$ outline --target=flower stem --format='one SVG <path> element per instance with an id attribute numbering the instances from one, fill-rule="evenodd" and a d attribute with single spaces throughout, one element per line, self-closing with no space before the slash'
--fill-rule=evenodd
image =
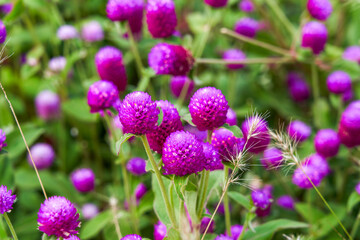
<path id="1" fill-rule="evenodd" d="M 285 63 L 290 62 L 293 60 L 289 57 L 271 57 L 269 58 L 255 58 L 240 60 L 232 60 L 218 59 L 200 58 L 196 59 L 196 63 L 199 64 L 224 64 L 222 65 L 229 64 L 270 64 Z"/>
<path id="2" fill-rule="evenodd" d="M 237 33 L 231 30 L 226 28 L 223 28 L 219 31 L 223 34 L 228 35 L 235 38 L 248 43 L 258 46 L 271 51 L 285 56 L 292 57 L 292 55 L 290 51 L 261 41 L 251 38 L 245 36 Z"/>
<path id="3" fill-rule="evenodd" d="M 226 229 L 228 236 L 231 236 L 231 218 L 229 206 L 229 201 L 227 191 L 225 191 L 224 196 L 224 205 L 225 221 Z M 225 182 L 228 181 L 229 173 L 229 168 L 226 166 L 224 166 L 224 174 Z"/>
<path id="4" fill-rule="evenodd" d="M 169 199 L 167 194 L 166 189 L 156 162 L 152 153 L 147 139 L 145 135 L 142 135 L 141 138 L 142 141 L 146 152 L 153 169 L 154 169 L 155 175 L 159 184 L 163 199 L 164 200 L 167 213 L 172 224 L 175 229 L 177 228 L 177 225 L 174 213 L 174 209 L 171 207 Z"/>
<path id="5" fill-rule="evenodd" d="M 237 240 L 242 240 L 247 228 L 249 224 L 251 214 L 250 210 L 249 210 L 246 215 L 244 224 L 243 225 L 243 229 L 240 235 Z"/>
<path id="6" fill-rule="evenodd" d="M 7 213 L 6 212 L 3 214 L 5 219 L 7 223 L 11 233 L 14 239 L 14 240 L 18 240 L 18 238 L 16 234 L 15 230 L 9 218 Z"/>
<path id="7" fill-rule="evenodd" d="M 311 70 L 312 82 L 313 93 L 315 101 L 315 103 L 320 96 L 318 75 L 315 63 L 314 62 L 311 66 Z"/>
<path id="8" fill-rule="evenodd" d="M 183 86 L 179 97 L 177 103 L 178 108 L 180 108 L 184 102 L 187 96 L 187 94 L 189 89 L 190 83 L 189 81 L 185 81 L 185 82 L 184 86 Z"/>
<path id="9" fill-rule="evenodd" d="M 137 45 L 131 30 L 129 23 L 127 21 L 126 26 L 129 39 L 130 45 L 131 50 L 134 56 L 137 67 L 138 72 L 140 79 L 143 77 L 143 66 L 140 55 L 138 50 Z"/>
<path id="10" fill-rule="evenodd" d="M 353 228 L 351 232 L 351 237 L 355 238 L 360 222 L 360 210 L 357 216 L 356 220 L 353 226 Z"/>

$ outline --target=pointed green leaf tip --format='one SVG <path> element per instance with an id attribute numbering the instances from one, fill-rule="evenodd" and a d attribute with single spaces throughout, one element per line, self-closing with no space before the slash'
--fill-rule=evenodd
<path id="1" fill-rule="evenodd" d="M 123 144 L 124 143 L 128 141 L 131 137 L 135 136 L 136 135 L 129 133 L 127 133 L 122 136 L 121 137 L 116 143 L 115 146 L 116 144 L 116 151 L 118 154 L 119 156 L 121 149 L 121 148 Z"/>

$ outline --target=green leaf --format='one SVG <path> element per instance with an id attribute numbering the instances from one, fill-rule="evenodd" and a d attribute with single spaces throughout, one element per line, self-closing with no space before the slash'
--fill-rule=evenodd
<path id="1" fill-rule="evenodd" d="M 287 219 L 280 219 L 276 220 L 273 220 L 258 226 L 254 229 L 255 233 L 249 230 L 244 234 L 244 240 L 260 240 L 271 239 L 275 232 L 286 229 L 288 229 L 307 228 L 309 226 L 307 223 L 295 221 Z"/>
<path id="2" fill-rule="evenodd" d="M 207 190 L 206 196 L 207 196 L 216 188 L 220 188 L 222 185 L 224 181 L 224 172 L 221 170 L 215 170 L 217 171 L 212 171 L 210 172 L 209 181 L 209 185 L 208 183 L 209 188 Z"/>
<path id="3" fill-rule="evenodd" d="M 152 189 L 154 193 L 155 199 L 154 197 L 153 207 L 156 214 L 159 220 L 166 225 L 171 225 L 171 222 L 167 214 L 167 213 L 164 200 L 163 199 L 159 184 L 156 178 L 155 174 L 152 174 Z M 169 189 L 169 185 L 171 184 L 171 181 L 169 180 L 170 179 L 162 178 L 165 186 L 165 189 Z"/>
<path id="4" fill-rule="evenodd" d="M 330 108 L 328 103 L 324 98 L 320 98 L 316 100 L 312 107 L 313 112 L 315 121 L 315 125 L 319 128 L 328 128 L 332 126 L 330 120 L 332 119 L 330 114 Z"/>
<path id="5" fill-rule="evenodd" d="M 338 225 L 338 222 L 336 218 L 333 214 L 329 214 L 327 215 L 318 221 L 316 223 L 313 227 L 313 232 L 315 232 L 317 237 L 321 237 L 326 235 Z M 346 209 L 344 206 L 338 205 L 334 205 L 336 206 L 332 206 L 333 209 L 338 218 L 341 220 L 345 217 L 346 213 Z"/>
<path id="6" fill-rule="evenodd" d="M 174 183 L 176 192 L 178 197 L 183 201 L 185 201 L 184 196 L 184 191 L 186 186 L 188 182 L 188 176 L 181 177 L 177 176 L 174 176 Z"/>
<path id="7" fill-rule="evenodd" d="M 105 226 L 111 222 L 112 218 L 113 217 L 111 212 L 109 210 L 101 213 L 92 219 L 88 222 L 85 223 L 82 227 L 80 233 L 80 238 L 83 239 L 89 239 L 97 235 Z"/>
<path id="8" fill-rule="evenodd" d="M 180 236 L 179 232 L 173 228 L 170 228 L 168 232 L 167 233 L 167 237 L 165 237 L 165 240 L 179 240 L 181 239 Z"/>
<path id="9" fill-rule="evenodd" d="M 228 192 L 228 196 L 238 203 L 239 204 L 244 207 L 248 210 L 250 210 L 252 206 L 251 205 L 249 198 L 245 196 L 238 192 Z"/>
<path id="10" fill-rule="evenodd" d="M 320 210 L 306 203 L 297 203 L 295 206 L 296 211 L 308 222 L 311 223 L 315 223 L 319 220 L 325 216 L 325 214 Z"/>
<path id="11" fill-rule="evenodd" d="M 116 151 L 119 156 L 121 149 L 121 148 L 124 143 L 128 141 L 131 137 L 135 136 L 136 135 L 129 133 L 127 133 L 122 136 L 120 138 L 116 143 L 115 146 L 116 144 Z"/>
<path id="12" fill-rule="evenodd" d="M 199 221 L 196 210 L 197 211 L 196 207 L 198 192 L 192 187 L 187 187 L 185 193 L 185 201 L 187 209 L 188 212 L 192 220 L 192 221 L 197 222 Z M 188 185 L 193 185 L 192 181 L 191 183 L 190 181 Z"/>
<path id="13" fill-rule="evenodd" d="M 354 206 L 360 202 L 360 196 L 355 190 L 350 196 L 348 199 L 347 206 L 347 211 L 350 212 L 352 210 Z"/>
<path id="14" fill-rule="evenodd" d="M 158 126 L 161 125 L 161 124 L 163 120 L 164 114 L 161 108 L 159 107 L 156 108 L 159 109 L 160 113 L 158 115 L 158 121 L 157 122 Z"/>
<path id="15" fill-rule="evenodd" d="M 231 131 L 235 136 L 239 138 L 243 137 L 242 131 L 241 130 L 238 126 L 234 125 L 235 126 L 230 126 L 227 124 L 225 124 L 224 127 L 225 128 Z"/>
<path id="16" fill-rule="evenodd" d="M 3 20 L 6 23 L 4 24 L 8 24 L 15 20 L 23 13 L 24 9 L 23 1 L 21 0 L 17 0 L 14 4 L 12 11 L 7 15 L 6 16 Z"/>
<path id="17" fill-rule="evenodd" d="M 91 114 L 90 112 L 90 108 L 84 98 L 73 98 L 75 99 L 70 99 L 62 103 L 62 108 L 66 115 L 75 119 L 82 122 L 89 122 L 91 123 L 96 122 L 97 116 L 97 114 Z"/>

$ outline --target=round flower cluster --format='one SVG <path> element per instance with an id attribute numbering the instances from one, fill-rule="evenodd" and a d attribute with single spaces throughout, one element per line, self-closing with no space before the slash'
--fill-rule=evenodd
<path id="1" fill-rule="evenodd" d="M 75 170 L 71 175 L 71 180 L 75 188 L 80 192 L 89 192 L 93 190 L 95 186 L 95 175 L 93 171 L 91 169 L 87 168 L 83 168 L 81 169 Z"/>
<path id="2" fill-rule="evenodd" d="M 236 158 L 237 154 L 238 154 L 243 151 L 244 145 L 244 139 L 235 137 L 233 133 L 231 131 L 224 128 L 220 128 L 220 129 L 214 131 L 211 138 L 211 143 L 219 154 L 222 161 L 231 161 L 231 159 Z"/>
<path id="3" fill-rule="evenodd" d="M 49 90 L 44 90 L 37 95 L 35 99 L 35 103 L 37 115 L 42 119 L 45 120 L 49 120 L 56 119 L 60 116 L 61 108 L 60 110 L 61 105 L 60 98 L 58 95 L 53 92 Z"/>
<path id="4" fill-rule="evenodd" d="M 119 96 L 119 93 L 117 87 L 111 82 L 106 80 L 102 80 L 94 83 L 90 86 L 88 91 L 87 98 L 88 104 L 90 107 L 90 111 L 91 113 L 95 113 L 106 109 L 112 107 L 114 103 L 115 103 Z"/>
<path id="5" fill-rule="evenodd" d="M 6 28 L 3 22 L 0 20 L 0 44 L 3 44 L 5 42 L 7 34 Z"/>
<path id="6" fill-rule="evenodd" d="M 1 129 L 0 130 L 0 152 L 1 152 L 3 148 L 7 146 L 6 142 L 5 144 L 6 139 L 6 135 L 4 131 Z"/>
<path id="7" fill-rule="evenodd" d="M 287 130 L 289 136 L 297 142 L 303 142 L 309 138 L 311 134 L 311 127 L 307 125 L 303 122 L 298 120 L 295 120 L 290 123 Z"/>
<path id="8" fill-rule="evenodd" d="M 183 90 L 187 92 L 186 93 L 185 97 L 186 99 L 190 98 L 192 92 L 194 88 L 194 81 L 193 81 L 189 78 L 186 76 L 173 76 L 170 81 L 170 89 L 173 95 L 177 98 L 179 98 Z"/>
<path id="9" fill-rule="evenodd" d="M 227 5 L 228 0 L 204 0 L 205 4 L 206 4 L 215 8 L 219 8 L 224 7 Z"/>
<path id="10" fill-rule="evenodd" d="M 177 23 L 177 19 L 175 9 L 175 5 L 173 0 L 148 0 L 146 11 L 146 20 L 150 34 L 155 38 L 165 38 L 170 37 L 174 33 Z"/>
<path id="11" fill-rule="evenodd" d="M 332 6 L 329 0 L 308 0 L 307 4 L 307 8 L 312 17 L 313 17 L 319 20 L 324 21 L 331 15 L 332 11 Z"/>
<path id="12" fill-rule="evenodd" d="M 263 154 L 263 156 L 260 161 L 261 161 L 261 164 L 268 170 L 272 169 L 276 169 L 280 167 L 283 161 L 282 151 L 276 148 L 271 147 L 271 148 L 266 149 Z"/>
<path id="13" fill-rule="evenodd" d="M 244 17 L 239 20 L 236 23 L 234 27 L 235 32 L 237 32 L 237 33 L 245 36 L 250 38 L 254 38 L 255 37 L 260 26 L 259 23 L 255 20 L 251 18 L 247 17 Z"/>
<path id="14" fill-rule="evenodd" d="M 246 59 L 246 55 L 240 50 L 236 49 L 227 49 L 223 54 L 223 59 L 229 61 L 244 60 Z M 228 69 L 235 70 L 240 69 L 245 67 L 245 65 L 243 64 L 228 64 L 226 65 Z"/>
<path id="15" fill-rule="evenodd" d="M 311 49 L 314 54 L 318 54 L 322 52 L 324 50 L 328 35 L 326 26 L 320 22 L 312 21 L 305 24 L 302 29 L 302 42 L 301 46 L 307 48 L 311 48 Z"/>
<path id="16" fill-rule="evenodd" d="M 360 64 L 360 46 L 348 46 L 350 47 L 346 48 L 344 52 L 342 57 L 346 60 L 356 62 L 359 64 Z"/>
<path id="17" fill-rule="evenodd" d="M 328 76 L 327 81 L 327 86 L 330 92 L 331 92 L 335 94 L 343 94 L 351 90 L 351 79 L 349 75 L 345 72 L 341 71 L 336 71 L 334 72 Z"/>
<path id="18" fill-rule="evenodd" d="M 242 123 L 241 128 L 244 138 L 247 143 L 246 144 L 246 148 L 249 152 L 257 154 L 264 151 L 268 146 L 270 142 L 270 137 L 268 129 L 267 123 L 264 119 L 259 116 L 254 116 L 248 118 Z"/>
<path id="19" fill-rule="evenodd" d="M 61 25 L 57 31 L 57 37 L 61 40 L 67 40 L 72 39 L 80 37 L 79 36 L 78 32 L 74 26 L 70 25 Z"/>
<path id="20" fill-rule="evenodd" d="M 55 153 L 51 145 L 50 145 L 46 143 L 38 143 L 33 146 L 32 146 L 30 150 L 32 158 L 38 170 L 40 170 L 48 168 L 53 164 L 55 157 Z M 30 166 L 34 166 L 33 165 L 32 161 L 29 154 L 27 158 L 27 159 Z"/>
<path id="21" fill-rule="evenodd" d="M 12 190 L 8 190 L 7 187 L 8 186 L 1 185 L 0 188 L 0 214 L 3 214 L 7 212 L 10 212 L 13 207 L 12 207 L 16 199 L 16 195 L 12 195 Z"/>
<path id="22" fill-rule="evenodd" d="M 82 38 L 87 42 L 95 42 L 100 41 L 104 39 L 104 33 L 102 27 L 99 22 L 95 21 L 91 21 L 83 25 L 81 33 Z"/>
<path id="23" fill-rule="evenodd" d="M 299 102 L 304 101 L 308 99 L 310 95 L 310 89 L 307 83 L 299 74 L 295 73 L 289 73 L 287 77 L 287 83 L 290 95 L 295 102 Z"/>
<path id="24" fill-rule="evenodd" d="M 126 169 L 131 173 L 138 176 L 142 175 L 146 173 L 146 162 L 143 158 L 137 157 L 133 157 L 135 158 L 130 159 L 126 165 Z"/>
<path id="25" fill-rule="evenodd" d="M 338 132 L 341 142 L 341 143 L 350 148 L 360 145 L 360 134 L 359 136 L 360 130 L 360 101 L 354 101 L 345 109 L 341 116 Z"/>

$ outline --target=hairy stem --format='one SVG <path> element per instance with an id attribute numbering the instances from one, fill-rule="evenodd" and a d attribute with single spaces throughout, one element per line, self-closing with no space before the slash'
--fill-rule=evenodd
<path id="1" fill-rule="evenodd" d="M 3 215 L 6 221 L 12 235 L 14 239 L 14 240 L 18 240 L 18 238 L 16 234 L 15 230 L 10 220 L 10 218 L 9 218 L 7 213 L 5 212 Z"/>

